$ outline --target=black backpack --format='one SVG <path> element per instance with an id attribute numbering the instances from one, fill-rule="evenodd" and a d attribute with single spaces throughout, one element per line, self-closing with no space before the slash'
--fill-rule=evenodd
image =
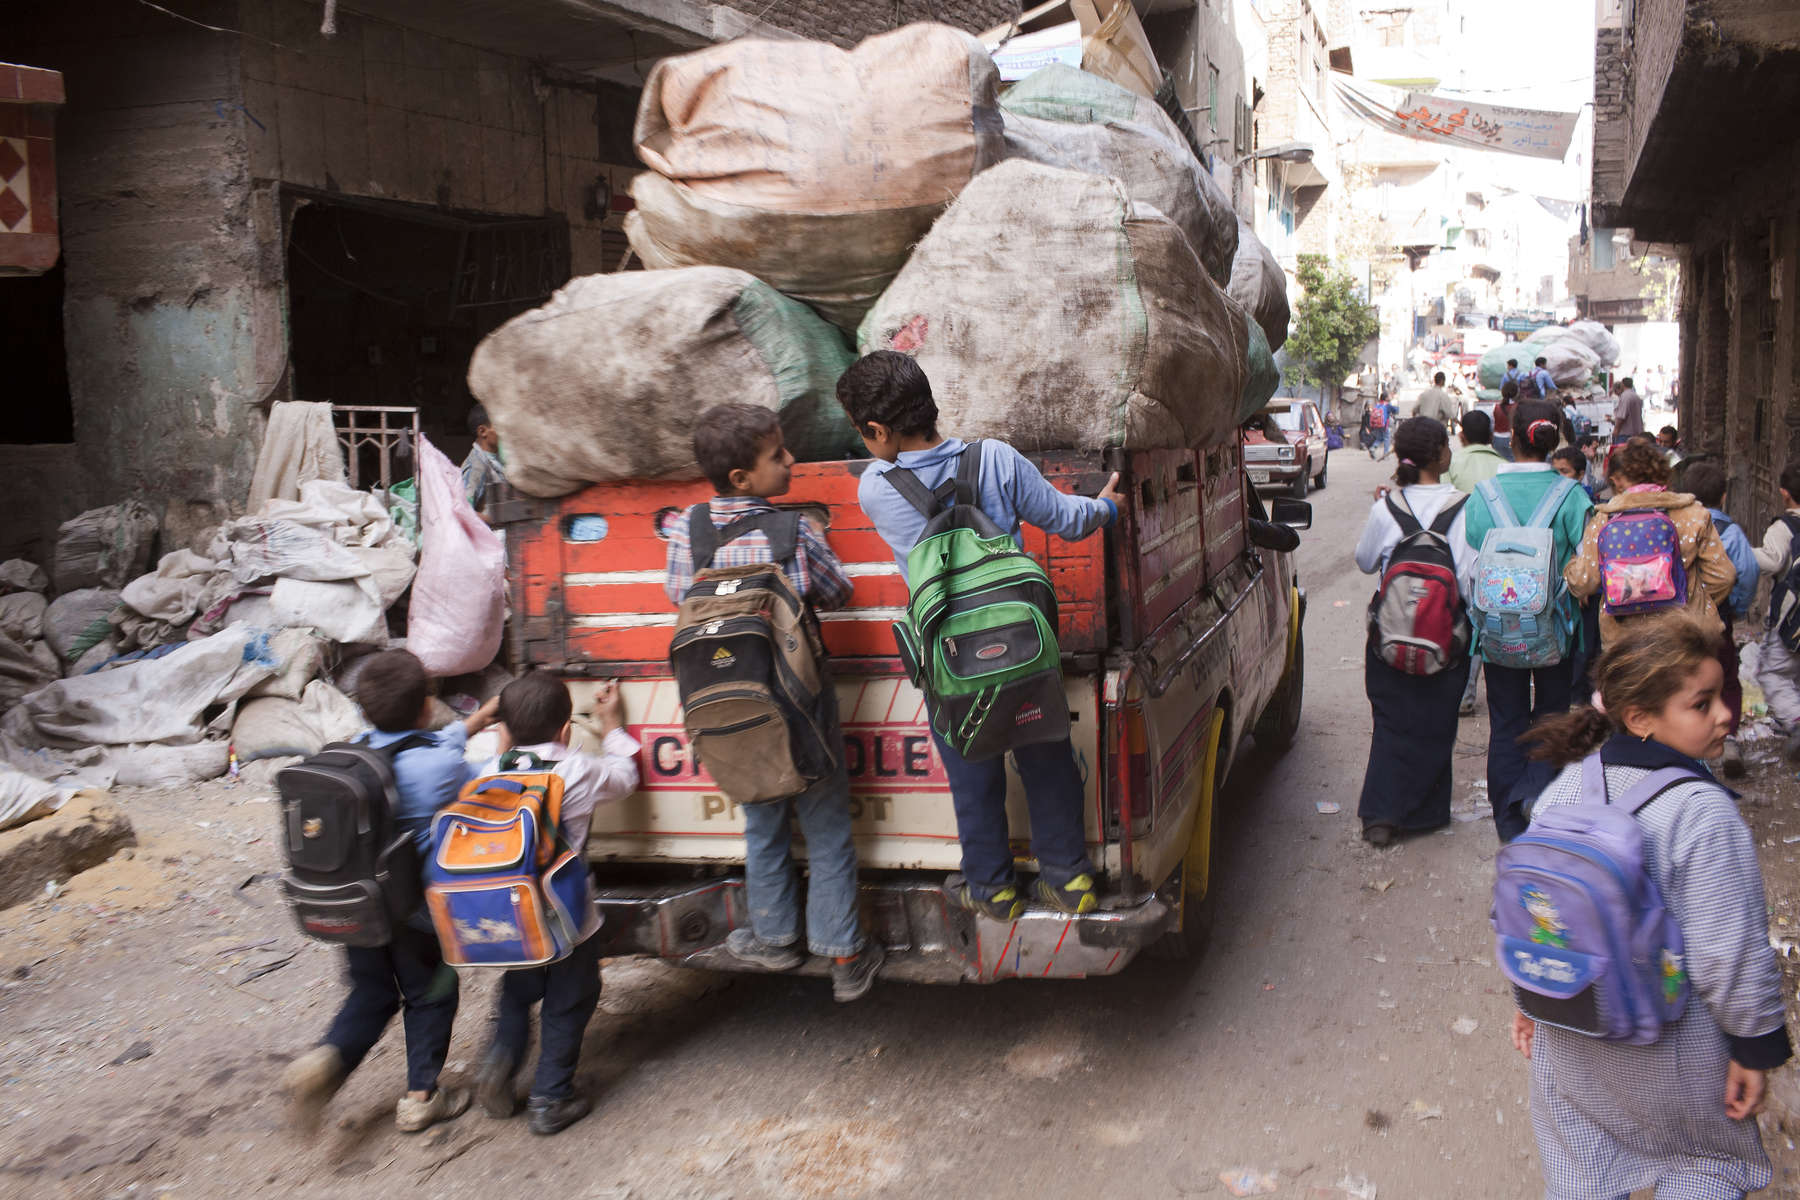
<path id="1" fill-rule="evenodd" d="M 1781 641 L 1791 654 L 1800 654 L 1800 518 L 1784 514 L 1779 519 L 1788 527 L 1792 539 L 1790 554 L 1791 562 L 1788 573 L 1775 583 L 1769 600 L 1768 621 L 1774 626 Z"/>
<path id="2" fill-rule="evenodd" d="M 396 929 L 422 905 L 421 865 L 412 834 L 397 828 L 394 815 L 398 795 L 392 761 L 405 750 L 432 744 L 431 737 L 418 733 L 377 749 L 362 743 L 335 743 L 276 775 L 289 865 L 281 884 L 300 930 L 315 939 L 348 946 L 373 947 L 391 942 Z"/>
<path id="3" fill-rule="evenodd" d="M 684 710 L 684 723 L 694 752 L 723 792 L 740 804 L 768 802 L 799 794 L 837 769 L 841 750 L 831 744 L 825 716 L 830 677 L 816 619 L 782 567 L 799 552 L 800 515 L 791 511 L 763 512 L 742 516 L 721 530 L 713 526 L 710 505 L 702 503 L 689 510 L 689 535 L 695 579 L 680 605 L 668 657 Z M 720 547 L 755 529 L 768 538 L 772 561 L 732 567 L 711 566 Z"/>

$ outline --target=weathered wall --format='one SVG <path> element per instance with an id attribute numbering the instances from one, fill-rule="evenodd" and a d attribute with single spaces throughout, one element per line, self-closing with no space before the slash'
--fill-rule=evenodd
<path id="1" fill-rule="evenodd" d="M 1595 55 L 1593 156 L 1592 161 L 1592 201 L 1594 209 L 1610 212 L 1623 198 L 1628 158 L 1629 127 L 1626 111 L 1629 78 L 1623 51 L 1623 31 L 1617 26 L 1597 28 Z"/>
<path id="2" fill-rule="evenodd" d="M 56 524 L 87 506 L 136 496 L 164 513 L 171 545 L 227 512 L 252 466 L 261 427 L 249 325 L 254 257 L 244 144 L 225 106 L 236 101 L 238 65 L 235 40 L 180 23 L 126 0 L 98 0 L 76 8 L 34 3 L 9 10 L 9 32 L 23 57 L 65 72 L 69 99 L 58 121 L 66 293 L 64 317 L 76 440 L 74 449 L 0 448 L 0 468 L 11 480 L 36 482 L 8 529 L 8 544 L 48 546 Z M 233 19 L 236 4 L 194 4 L 192 16 L 214 22 Z"/>
<path id="3" fill-rule="evenodd" d="M 930 0 L 775 0 L 766 4 L 758 0 L 745 0 L 729 5 L 764 22 L 806 37 L 850 45 L 871 35 L 916 22 L 940 20 L 975 33 L 1009 20 L 1021 10 L 1017 0 L 951 0 L 947 3 Z"/>

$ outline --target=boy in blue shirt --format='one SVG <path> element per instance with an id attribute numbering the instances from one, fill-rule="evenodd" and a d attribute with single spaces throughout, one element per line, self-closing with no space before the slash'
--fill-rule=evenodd
<path id="1" fill-rule="evenodd" d="M 393 941 L 380 947 L 344 947 L 350 990 L 321 1044 L 288 1065 L 280 1086 L 293 1105 L 295 1121 L 307 1133 L 315 1129 L 323 1107 L 374 1047 L 396 1011 L 403 1014 L 409 1091 L 396 1102 L 396 1126 L 403 1132 L 416 1132 L 463 1113 L 472 1101 L 468 1089 L 437 1087 L 438 1077 L 447 1055 L 459 995 L 455 972 L 443 962 L 440 946 L 422 910 L 397 930 Z M 422 853 L 427 845 L 431 816 L 455 799 L 471 773 L 462 755 L 469 735 L 493 722 L 499 698 L 490 701 L 465 720 L 428 733 L 432 710 L 426 672 L 417 658 L 403 649 L 376 653 L 358 677 L 356 700 L 374 727 L 362 740 L 375 749 L 410 740 L 392 759 L 397 796 L 394 815 L 398 828 L 411 832 Z"/>
<path id="2" fill-rule="evenodd" d="M 1754 549 L 1747 536 L 1721 508 L 1727 484 L 1724 470 L 1713 460 L 1697 460 L 1686 463 L 1682 486 L 1707 508 L 1729 558 L 1737 571 L 1737 580 L 1720 612 L 1725 631 L 1719 642 L 1717 655 L 1724 677 L 1719 696 L 1731 711 L 1730 731 L 1720 757 L 1721 772 L 1733 778 L 1742 777 L 1746 766 L 1736 738 L 1742 715 L 1742 689 L 1739 674 L 1739 653 L 1734 637 L 1734 618 L 1747 614 L 1759 581 L 1759 567 Z"/>
<path id="3" fill-rule="evenodd" d="M 859 502 L 905 575 L 908 557 L 927 521 L 884 476 L 896 467 L 911 470 L 928 491 L 952 478 L 967 443 L 938 435 L 938 413 L 926 375 L 912 358 L 894 351 L 876 351 L 855 363 L 837 383 L 837 397 L 874 459 L 860 479 Z M 1069 738 L 1060 741 L 1022 746 L 1011 752 L 1029 803 L 1032 849 L 1041 869 L 1033 895 L 1061 912 L 1082 913 L 1097 907 L 1092 865 L 1087 856 L 1083 812 L 1083 787 Z M 933 738 L 949 779 L 962 849 L 962 872 L 946 881 L 946 891 L 963 906 L 1004 921 L 1019 917 L 1026 904 L 1015 881 L 1005 806 L 1007 786 L 1004 756 L 974 763 L 965 760 L 933 730 Z M 981 449 L 979 506 L 1000 528 L 1016 532 L 1022 519 L 1064 540 L 1079 540 L 1116 521 L 1120 502 L 1115 473 L 1097 498 L 1078 497 L 1059 492 L 1016 449 L 996 439 L 983 439 Z"/>

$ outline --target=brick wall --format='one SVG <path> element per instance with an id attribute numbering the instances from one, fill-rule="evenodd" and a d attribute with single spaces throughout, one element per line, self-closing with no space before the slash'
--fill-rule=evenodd
<path id="1" fill-rule="evenodd" d="M 1628 73 L 1624 56 L 1622 29 L 1599 28 L 1596 33 L 1594 96 L 1595 120 L 1593 139 L 1592 201 L 1597 220 L 1611 221 L 1610 215 L 1622 198 L 1625 186 L 1629 133 L 1627 106 Z"/>
<path id="2" fill-rule="evenodd" d="M 766 5 L 755 0 L 742 0 L 729 6 L 762 21 L 809 38 L 827 40 L 847 46 L 880 32 L 915 22 L 938 20 L 976 33 L 997 25 L 1022 11 L 1018 0 L 774 0 Z"/>

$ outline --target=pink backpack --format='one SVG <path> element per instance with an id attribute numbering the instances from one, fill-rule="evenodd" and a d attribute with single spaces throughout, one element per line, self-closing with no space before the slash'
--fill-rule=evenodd
<path id="1" fill-rule="evenodd" d="M 1631 510 L 1612 516 L 1598 533 L 1597 545 L 1604 612 L 1616 618 L 1638 615 L 1686 606 L 1688 594 L 1686 573 L 1681 553 L 1679 532 L 1666 512 L 1660 509 Z"/>

